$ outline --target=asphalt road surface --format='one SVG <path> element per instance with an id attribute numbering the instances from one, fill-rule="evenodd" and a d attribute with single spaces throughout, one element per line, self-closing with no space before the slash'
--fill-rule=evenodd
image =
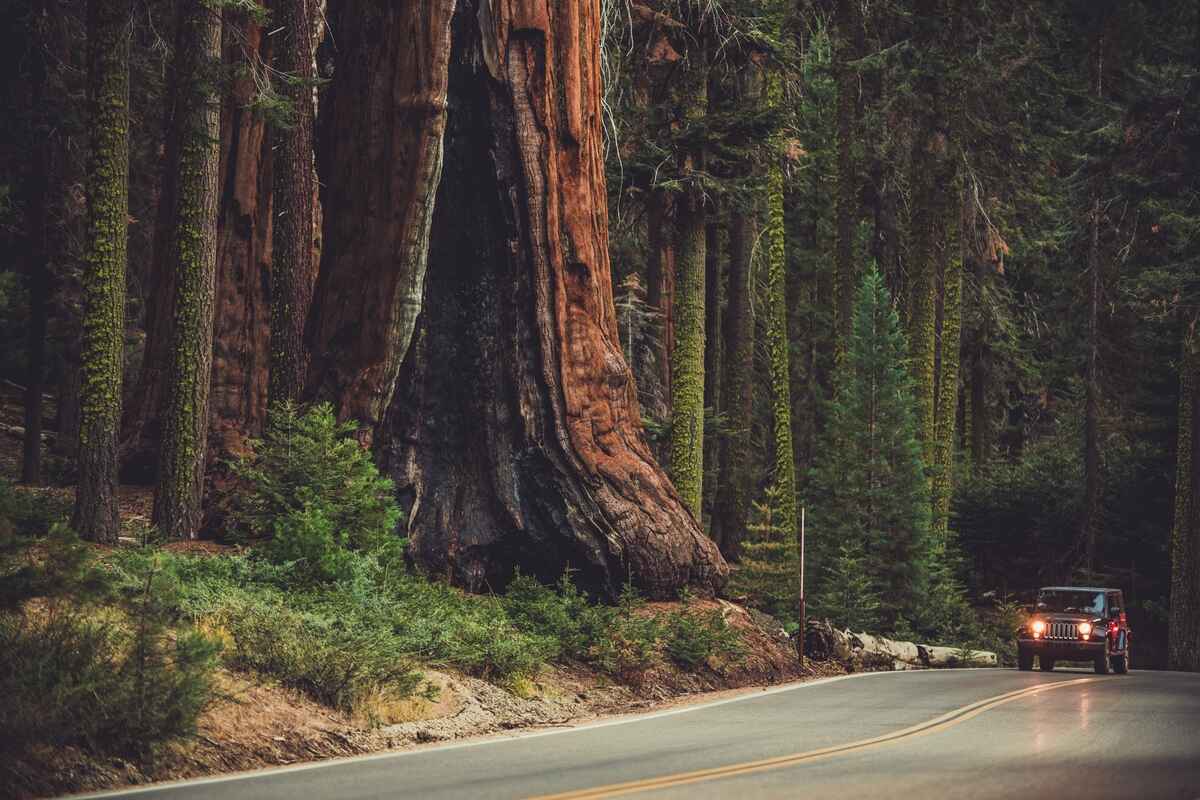
<path id="1" fill-rule="evenodd" d="M 949 670 L 870 674 L 783 687 L 716 703 L 568 729 L 172 784 L 94 796 L 162 799 L 349 800 L 353 798 L 530 798 L 576 800 L 622 797 L 692 800 L 707 798 L 1015 798 L 1173 798 L 1200 800 L 1200 675 L 1137 671 L 1125 676 L 1097 676 L 1084 671 L 1020 672 L 1013 670 Z"/>

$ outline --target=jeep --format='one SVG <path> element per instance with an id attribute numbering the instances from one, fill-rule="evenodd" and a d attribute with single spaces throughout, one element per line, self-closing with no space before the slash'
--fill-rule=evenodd
<path id="1" fill-rule="evenodd" d="M 1096 674 L 1107 674 L 1110 670 L 1123 675 L 1130 667 L 1131 632 L 1128 626 L 1122 592 L 1111 588 L 1054 586 L 1040 589 L 1030 615 L 1017 632 L 1018 668 L 1024 671 L 1032 670 L 1035 655 L 1042 671 L 1053 671 L 1057 661 L 1086 661 L 1093 662 Z"/>

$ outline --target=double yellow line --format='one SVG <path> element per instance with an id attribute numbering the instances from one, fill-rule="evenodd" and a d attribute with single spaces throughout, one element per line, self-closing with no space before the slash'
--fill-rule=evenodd
<path id="1" fill-rule="evenodd" d="M 530 800 L 596 800 L 702 782 L 792 766 L 800 763 L 879 746 L 908 738 L 942 731 L 967 721 L 989 710 L 1013 701 L 1052 690 L 1110 679 L 1089 677 L 1028 687 L 985 699 L 959 708 L 933 719 L 901 730 L 871 738 L 794 754 L 712 768 L 536 797 Z"/>

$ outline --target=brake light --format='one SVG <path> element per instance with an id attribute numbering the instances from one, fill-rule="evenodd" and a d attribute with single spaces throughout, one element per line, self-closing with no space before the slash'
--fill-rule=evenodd
<path id="1" fill-rule="evenodd" d="M 1092 631 L 1093 627 L 1091 623 L 1085 621 L 1078 624 L 1078 630 L 1081 638 L 1088 638 Z"/>
<path id="2" fill-rule="evenodd" d="M 1112 621 L 1109 625 L 1109 633 L 1114 635 L 1118 633 L 1119 629 L 1119 625 L 1117 621 Z"/>
<path id="3" fill-rule="evenodd" d="M 1036 620 L 1031 623 L 1031 628 L 1034 638 L 1040 638 L 1045 631 L 1046 626 L 1044 621 L 1040 620 Z"/>

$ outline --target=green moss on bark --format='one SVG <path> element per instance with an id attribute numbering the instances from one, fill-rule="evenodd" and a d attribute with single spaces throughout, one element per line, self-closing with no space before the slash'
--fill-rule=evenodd
<path id="1" fill-rule="evenodd" d="M 948 535 L 950 506 L 953 491 L 954 459 L 959 388 L 962 276 L 963 265 L 961 256 L 947 265 L 943 279 L 943 306 L 939 368 L 935 444 L 931 491 L 932 499 L 932 532 L 938 541 L 945 542 Z"/>
<path id="2" fill-rule="evenodd" d="M 778 159 L 783 153 L 777 153 L 777 159 L 770 165 L 767 178 L 767 198 L 765 241 L 767 252 L 767 338 L 770 364 L 774 451 L 774 484 L 779 491 L 778 526 L 793 535 L 797 528 L 796 482 L 791 419 L 791 399 L 790 362 L 786 299 L 786 258 L 784 222 L 784 185 L 782 169 Z M 782 104 L 781 78 L 776 74 L 768 79 L 768 103 L 775 108 Z"/>
<path id="3" fill-rule="evenodd" d="M 176 57 L 177 89 L 180 93 L 180 161 L 172 261 L 176 269 L 174 313 L 158 475 L 153 514 L 154 523 L 165 536 L 193 539 L 199 529 L 208 421 L 208 400 L 211 371 L 216 247 L 217 185 L 220 107 L 213 82 L 220 46 L 220 15 L 198 0 L 192 0 L 184 8 Z"/>
<path id="4" fill-rule="evenodd" d="M 88 249 L 82 277 L 83 305 L 80 393 L 79 478 L 72 524 L 85 537 L 96 541 L 115 542 L 120 523 L 116 501 L 117 439 L 121 410 L 126 281 L 128 205 L 129 42 L 130 4 L 125 0 L 94 0 L 88 4 L 88 84 L 90 147 L 87 186 L 89 217 Z"/>
<path id="5" fill-rule="evenodd" d="M 706 244 L 703 194 L 696 182 L 703 167 L 703 152 L 698 148 L 685 153 L 683 168 L 693 179 L 676 204 L 676 294 L 673 307 L 675 340 L 671 355 L 671 388 L 672 414 L 670 448 L 670 475 L 685 505 L 700 520 L 703 484 L 705 375 L 706 269 Z M 692 123 L 705 114 L 707 102 L 707 76 L 703 58 L 697 58 L 688 66 L 680 93 L 683 116 Z"/>

